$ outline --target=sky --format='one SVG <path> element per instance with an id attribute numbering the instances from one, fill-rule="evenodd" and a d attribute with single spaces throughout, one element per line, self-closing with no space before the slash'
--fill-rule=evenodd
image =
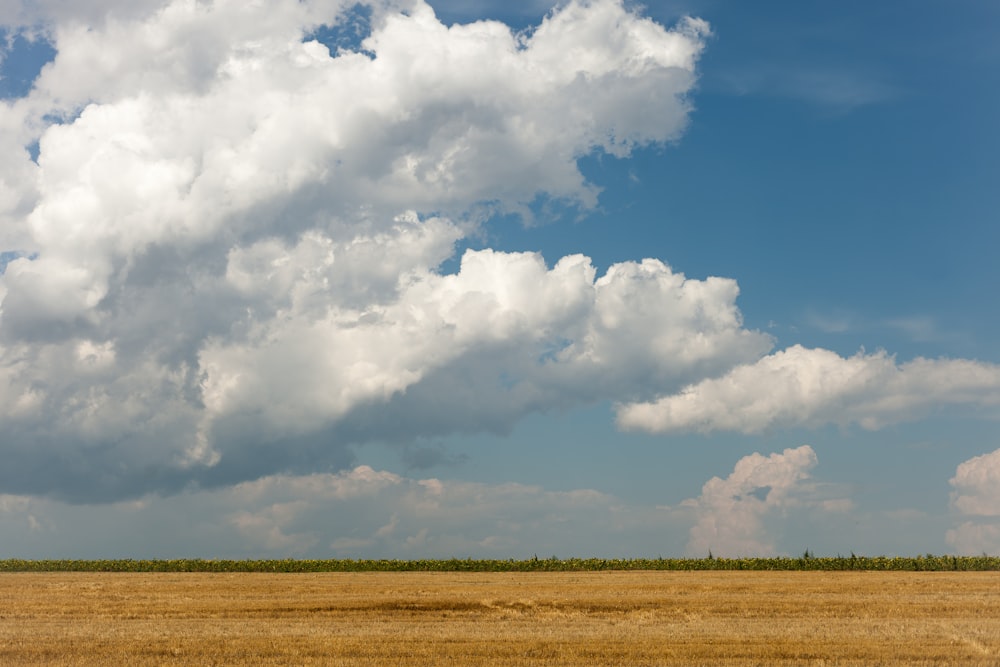
<path id="1" fill-rule="evenodd" d="M 997 306 L 1000 190 L 999 4 L 985 0 L 814 3 L 695 0 L 524 2 L 437 0 L 212 0 L 1 0 L 0 16 L 0 558 L 473 558 L 825 555 L 1000 554 L 1000 310 Z"/>

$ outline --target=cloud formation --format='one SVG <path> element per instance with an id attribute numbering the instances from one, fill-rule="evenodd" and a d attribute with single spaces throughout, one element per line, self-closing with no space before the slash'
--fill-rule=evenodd
<path id="1" fill-rule="evenodd" d="M 804 446 L 769 455 L 754 454 L 741 459 L 727 478 L 707 480 L 700 496 L 671 507 L 630 503 L 614 495 L 583 487 L 556 491 L 539 486 L 514 483 L 478 483 L 428 477 L 409 477 L 362 465 L 340 471 L 299 475 L 277 474 L 220 488 L 189 490 L 164 498 L 148 497 L 104 505 L 81 505 L 30 496 L 0 495 L 0 537 L 11 557 L 219 557 L 312 557 L 377 558 L 583 556 L 609 557 L 680 556 L 685 535 L 689 536 L 686 551 L 690 556 L 772 555 L 786 550 L 783 528 L 790 521 L 806 517 L 813 522 L 833 519 L 852 505 L 809 478 L 817 457 L 810 447 Z"/>
<path id="2" fill-rule="evenodd" d="M 618 408 L 618 423 L 622 428 L 659 433 L 734 431 L 750 434 L 778 428 L 857 424 L 872 431 L 890 424 L 917 418 L 938 406 L 994 407 L 1000 404 L 1000 366 L 968 360 L 919 358 L 900 364 L 885 352 L 842 357 L 832 351 L 792 346 L 736 368 L 720 377 L 702 380 L 676 393 L 648 402 L 624 404 Z"/>
<path id="3" fill-rule="evenodd" d="M 406 477 L 363 465 L 335 473 L 313 473 L 306 475 L 273 475 L 219 489 L 190 491 L 163 498 L 149 498 L 100 506 L 67 504 L 45 498 L 0 495 L 0 541 L 9 546 L 8 557 L 226 557 L 413 558 L 571 556 L 586 554 L 607 557 L 639 556 L 664 551 L 671 534 L 685 530 L 688 516 L 652 507 L 628 505 L 615 496 L 588 489 L 553 491 L 535 485 L 474 483 L 443 479 Z"/>
<path id="4" fill-rule="evenodd" d="M 535 29 L 518 34 L 494 20 L 446 27 L 423 0 L 371 1 L 370 29 L 356 49 L 322 43 L 317 37 L 352 17 L 354 3 L 339 0 L 38 2 L 0 6 L 1 27 L 47 37 L 56 52 L 24 97 L 0 101 L 0 359 L 0 518 L 44 529 L 40 502 L 109 502 L 126 517 L 151 493 L 176 494 L 181 506 L 203 492 L 231 509 L 229 528 L 278 554 L 298 543 L 355 555 L 382 544 L 398 550 L 445 533 L 436 554 L 510 543 L 510 532 L 470 530 L 494 507 L 511 507 L 512 525 L 528 522 L 528 507 L 543 505 L 585 521 L 573 502 L 609 518 L 616 501 L 587 491 L 565 496 L 527 487 L 441 486 L 440 527 L 455 507 L 476 506 L 463 528 L 470 542 L 398 511 L 370 517 L 382 527 L 315 534 L 305 528 L 331 509 L 294 490 L 303 484 L 331 502 L 378 494 L 401 507 L 423 507 L 435 485 L 355 467 L 353 446 L 486 431 L 505 433 L 526 414 L 615 400 L 622 427 L 668 433 L 856 423 L 875 429 L 940 404 L 997 405 L 1000 374 L 995 366 L 962 360 L 917 360 L 900 365 L 883 353 L 850 357 L 795 346 L 768 356 L 774 340 L 743 327 L 734 279 L 690 279 L 655 258 L 612 265 L 600 276 L 588 257 L 470 250 L 455 258 L 455 248 L 499 214 L 531 215 L 532 205 L 547 201 L 584 209 L 596 205 L 600 186 L 585 179 L 577 160 L 597 152 L 625 158 L 637 147 L 677 140 L 686 127 L 708 24 L 692 18 L 666 29 L 614 0 L 574 0 L 553 11 Z M 794 503 L 816 455 L 801 449 L 739 465 L 728 480 L 712 481 L 688 507 L 699 516 L 691 549 L 768 551 L 775 542 L 723 524 L 723 508 L 752 528 Z M 416 469 L 429 454 L 407 450 Z"/>
<path id="5" fill-rule="evenodd" d="M 714 477 L 706 482 L 699 497 L 684 501 L 681 507 L 694 512 L 695 523 L 690 530 L 690 537 L 686 550 L 689 556 L 702 557 L 709 553 L 718 556 L 770 556 L 778 553 L 775 533 L 769 523 L 793 510 L 815 510 L 821 512 L 842 512 L 851 507 L 850 500 L 843 498 L 823 498 L 817 492 L 817 486 L 809 481 L 810 471 L 817 463 L 816 453 L 809 445 L 766 456 L 756 453 L 744 457 L 737 462 L 731 474 L 725 479 Z"/>
<path id="6" fill-rule="evenodd" d="M 958 465 L 955 476 L 949 481 L 952 487 L 951 504 L 953 509 L 964 521 L 946 533 L 946 540 L 958 553 L 976 555 L 983 553 L 1000 554 L 1000 449 L 968 460 Z"/>
<path id="7" fill-rule="evenodd" d="M 538 254 L 467 251 L 456 274 L 441 271 L 457 244 L 497 212 L 525 212 L 540 196 L 582 208 L 595 205 L 598 188 L 583 178 L 576 160 L 596 151 L 624 157 L 636 146 L 672 141 L 685 129 L 696 64 L 709 27 L 693 18 L 667 29 L 610 0 L 567 3 L 526 34 L 492 21 L 446 27 L 425 2 L 372 2 L 371 30 L 357 50 L 331 50 L 311 36 L 346 19 L 347 4 L 336 0 L 194 3 L 183 0 L 127 3 L 31 3 L 5 8 L 0 20 L 11 28 L 31 24 L 48 36 L 57 52 L 24 98 L 0 102 L 0 149 L 5 153 L 0 194 L 0 249 L 7 264 L 0 278 L 0 417 L 4 430 L 0 491 L 92 502 L 236 483 L 282 472 L 305 473 L 352 465 L 351 444 L 468 431 L 506 431 L 523 414 L 602 400 L 645 400 L 759 357 L 772 345 L 769 337 L 742 328 L 734 280 L 690 280 L 656 259 L 618 264 L 599 277 L 587 257 L 571 255 L 549 265 Z"/>

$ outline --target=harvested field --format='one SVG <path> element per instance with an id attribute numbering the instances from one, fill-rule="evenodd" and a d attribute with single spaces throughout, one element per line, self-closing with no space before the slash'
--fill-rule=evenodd
<path id="1" fill-rule="evenodd" d="M 0 575 L 0 665 L 176 664 L 181 665 L 567 665 L 1000 665 L 1000 573 L 796 572 L 409 573 L 238 574 L 132 573 L 29 573 Z"/>

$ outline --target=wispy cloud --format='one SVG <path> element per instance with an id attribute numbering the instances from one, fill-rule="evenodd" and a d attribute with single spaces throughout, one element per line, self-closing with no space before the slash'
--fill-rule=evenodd
<path id="1" fill-rule="evenodd" d="M 901 88 L 874 75 L 857 69 L 829 67 L 816 65 L 783 63 L 779 64 L 758 63 L 741 69 L 728 72 L 720 77 L 730 93 L 740 95 L 759 95 L 784 98 L 804 102 L 835 113 L 847 113 L 862 107 L 884 103 L 900 97 L 904 92 Z"/>
<path id="2" fill-rule="evenodd" d="M 822 312 L 810 311 L 805 315 L 804 322 L 805 326 L 826 333 L 844 333 L 854 330 L 858 325 L 858 318 L 854 313 L 841 309 L 836 309 Z"/>
<path id="3" fill-rule="evenodd" d="M 804 326 L 826 333 L 836 334 L 881 331 L 889 331 L 903 334 L 909 341 L 925 343 L 930 342 L 955 341 L 958 337 L 956 333 L 947 331 L 935 317 L 924 314 L 899 315 L 879 318 L 867 317 L 856 311 L 844 308 L 832 308 L 821 311 L 812 309 L 806 312 L 802 321 Z"/>

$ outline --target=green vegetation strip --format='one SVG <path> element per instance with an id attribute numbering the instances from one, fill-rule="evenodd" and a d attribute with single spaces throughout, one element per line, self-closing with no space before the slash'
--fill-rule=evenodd
<path id="1" fill-rule="evenodd" d="M 194 559 L 154 560 L 33 560 L 14 559 L 0 560 L 0 572 L 222 572 L 294 573 L 313 572 L 403 572 L 407 571 L 476 572 L 567 572 L 629 570 L 695 571 L 700 570 L 821 571 L 1000 571 L 1000 557 L 984 556 L 966 557 L 925 555 L 915 557 L 857 556 L 817 557 L 807 553 L 800 557 L 675 559 L 671 558 L 643 559 L 566 559 L 486 560 L 464 559 L 432 560 L 220 560 Z"/>

